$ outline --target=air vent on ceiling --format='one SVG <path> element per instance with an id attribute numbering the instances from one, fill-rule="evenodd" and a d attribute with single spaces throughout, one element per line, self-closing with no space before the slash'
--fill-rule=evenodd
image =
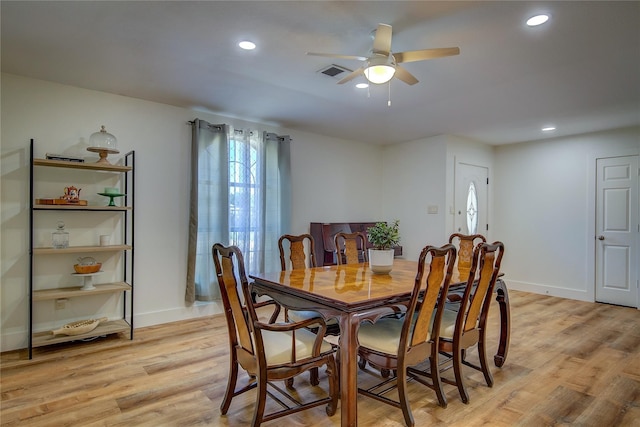
<path id="1" fill-rule="evenodd" d="M 351 72 L 351 70 L 345 68 L 334 64 L 331 65 L 320 70 L 318 72 L 327 76 L 335 78 L 342 77 L 341 74 L 345 73 L 346 72 Z"/>

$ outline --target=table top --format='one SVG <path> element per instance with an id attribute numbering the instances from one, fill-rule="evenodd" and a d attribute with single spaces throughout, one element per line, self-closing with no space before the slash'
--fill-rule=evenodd
<path id="1" fill-rule="evenodd" d="M 370 271 L 368 263 L 326 266 L 301 270 L 255 274 L 250 276 L 259 285 L 266 285 L 272 290 L 318 302 L 322 302 L 348 310 L 378 305 L 382 302 L 388 303 L 395 298 L 399 301 L 408 300 L 413 290 L 418 265 L 417 261 L 395 259 L 392 271 L 388 274 L 375 274 Z M 455 268 L 451 284 L 458 283 L 458 273 Z M 425 276 L 429 267 L 425 266 Z"/>

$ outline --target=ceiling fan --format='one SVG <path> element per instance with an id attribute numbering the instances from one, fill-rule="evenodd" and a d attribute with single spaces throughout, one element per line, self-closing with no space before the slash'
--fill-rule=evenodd
<path id="1" fill-rule="evenodd" d="M 410 85 L 418 83 L 417 79 L 404 68 L 397 64 L 457 55 L 461 52 L 458 47 L 428 49 L 391 53 L 392 28 L 390 25 L 380 23 L 374 31 L 373 47 L 370 56 L 345 55 L 337 54 L 307 52 L 307 55 L 320 56 L 364 61 L 363 65 L 339 81 L 338 84 L 343 84 L 363 74 L 369 82 L 376 84 L 386 83 L 394 77 Z"/>

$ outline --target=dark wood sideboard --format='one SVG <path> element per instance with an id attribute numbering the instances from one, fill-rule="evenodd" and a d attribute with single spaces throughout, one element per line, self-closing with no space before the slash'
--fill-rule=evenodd
<path id="1" fill-rule="evenodd" d="M 315 253 L 318 266 L 332 265 L 336 265 L 335 252 L 334 236 L 339 232 L 351 233 L 356 232 L 361 232 L 365 237 L 367 248 L 372 247 L 368 239 L 366 231 L 369 227 L 374 226 L 376 222 L 352 222 L 330 223 L 310 222 L 310 234 L 313 236 L 315 244 Z M 394 248 L 395 252 L 395 256 L 402 256 L 402 246 L 398 246 Z"/>

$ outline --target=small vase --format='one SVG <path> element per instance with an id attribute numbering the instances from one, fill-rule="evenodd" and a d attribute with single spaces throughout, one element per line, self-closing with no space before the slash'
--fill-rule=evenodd
<path id="1" fill-rule="evenodd" d="M 53 248 L 60 249 L 69 248 L 69 233 L 65 229 L 65 223 L 60 220 L 57 224 L 57 230 L 52 233 L 52 244 Z"/>
<path id="2" fill-rule="evenodd" d="M 375 274 L 387 274 L 392 271 L 394 256 L 394 249 L 383 250 L 379 249 L 371 249 L 371 247 L 368 251 L 369 260 L 369 264 L 371 271 Z"/>

